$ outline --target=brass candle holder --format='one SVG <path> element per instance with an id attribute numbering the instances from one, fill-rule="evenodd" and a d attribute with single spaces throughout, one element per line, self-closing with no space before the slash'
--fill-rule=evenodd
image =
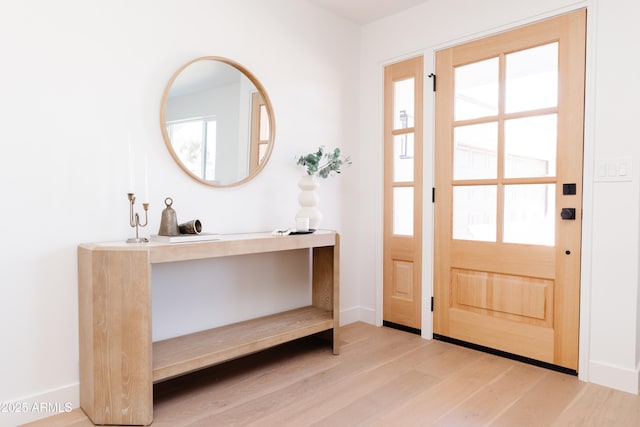
<path id="1" fill-rule="evenodd" d="M 148 213 L 149 203 L 142 203 L 145 214 L 145 220 L 143 225 L 140 221 L 140 217 L 138 213 L 134 213 L 134 206 L 136 199 L 133 193 L 128 193 L 128 197 L 130 204 L 130 226 L 135 228 L 135 238 L 128 238 L 125 243 L 145 243 L 149 241 L 147 238 L 143 238 L 139 237 L 139 227 L 145 227 L 148 222 Z"/>

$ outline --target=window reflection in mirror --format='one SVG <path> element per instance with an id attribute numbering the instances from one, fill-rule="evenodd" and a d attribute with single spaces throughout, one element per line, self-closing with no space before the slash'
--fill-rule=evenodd
<path id="1" fill-rule="evenodd" d="M 173 148 L 187 168 L 200 177 L 211 182 L 215 181 L 216 125 L 216 121 L 214 117 L 179 121 L 171 121 L 167 122 L 167 133 L 172 143 Z"/>
<path id="2" fill-rule="evenodd" d="M 239 65 L 227 59 L 216 57 L 203 57 L 190 62 L 176 72 L 165 90 L 161 112 L 162 129 L 166 145 L 179 166 L 198 181 L 214 186 L 226 186 L 235 185 L 249 180 L 263 168 L 271 153 L 274 132 L 273 113 L 264 89 L 250 73 Z"/>

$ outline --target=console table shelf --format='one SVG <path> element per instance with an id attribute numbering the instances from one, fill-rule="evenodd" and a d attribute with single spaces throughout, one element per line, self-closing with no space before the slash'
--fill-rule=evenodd
<path id="1" fill-rule="evenodd" d="M 149 425 L 153 420 L 153 383 L 220 363 L 303 337 L 326 331 L 332 332 L 334 354 L 339 354 L 339 235 L 332 231 L 319 230 L 313 234 L 275 237 L 268 233 L 223 235 L 221 240 L 205 242 L 129 244 L 122 242 L 82 244 L 78 248 L 79 332 L 80 346 L 80 405 L 95 425 Z M 293 250 L 310 249 L 312 256 L 311 305 L 249 320 L 152 343 L 151 282 L 151 269 L 154 264 Z"/>
<path id="2" fill-rule="evenodd" d="M 180 374 L 216 364 L 293 340 L 334 328 L 332 313 L 312 306 L 302 308 L 217 328 L 199 332 L 153 343 L 153 381 L 157 382 Z"/>

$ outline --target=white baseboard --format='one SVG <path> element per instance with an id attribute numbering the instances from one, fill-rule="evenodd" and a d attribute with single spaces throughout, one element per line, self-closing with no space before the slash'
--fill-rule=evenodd
<path id="1" fill-rule="evenodd" d="M 626 369 L 621 367 L 599 362 L 591 361 L 589 364 L 589 377 L 587 381 L 600 385 L 619 390 L 638 395 L 640 391 L 639 387 L 640 383 L 640 368 L 637 366 L 635 370 Z"/>
<path id="2" fill-rule="evenodd" d="M 13 427 L 30 422 L 61 413 L 69 412 L 74 409 L 79 407 L 79 383 L 76 383 L 34 395 L 6 402 L 0 402 L 0 427 Z"/>
<path id="3" fill-rule="evenodd" d="M 356 322 L 361 321 L 366 323 L 375 324 L 375 311 L 364 307 L 354 307 L 346 310 L 341 310 L 340 315 L 340 324 L 341 326 Z"/>

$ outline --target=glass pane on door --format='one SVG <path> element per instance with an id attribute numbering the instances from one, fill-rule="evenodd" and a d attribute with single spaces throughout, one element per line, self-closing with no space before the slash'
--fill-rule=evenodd
<path id="1" fill-rule="evenodd" d="M 401 129 L 410 127 L 414 127 L 414 89 L 415 83 L 413 78 L 403 80 L 394 82 L 394 86 L 393 90 L 394 96 L 394 101 L 393 114 L 394 122 L 393 129 Z"/>
<path id="2" fill-rule="evenodd" d="M 412 182 L 414 179 L 414 133 L 407 133 L 409 134 L 398 135 L 394 137 L 394 153 L 393 162 L 394 182 Z"/>
<path id="3" fill-rule="evenodd" d="M 557 114 L 506 120 L 504 124 L 505 146 L 505 177 L 510 178 L 555 176 L 556 170 L 557 124 Z"/>
<path id="4" fill-rule="evenodd" d="M 499 84 L 499 57 L 486 60 L 462 66 L 455 68 L 454 120 L 463 120 L 498 115 Z"/>
<path id="5" fill-rule="evenodd" d="M 495 179 L 497 175 L 498 125 L 496 121 L 488 123 L 456 127 L 454 130 L 454 165 L 453 176 L 455 180 L 472 179 Z"/>
<path id="6" fill-rule="evenodd" d="M 397 187 L 393 189 L 393 234 L 398 235 L 413 236 L 414 191 L 413 187 Z"/>
<path id="7" fill-rule="evenodd" d="M 268 140 L 270 135 L 268 110 L 267 110 L 266 105 L 260 105 L 260 116 L 259 124 L 260 122 L 259 131 L 259 138 L 262 142 Z"/>
<path id="8" fill-rule="evenodd" d="M 511 243 L 555 246 L 555 184 L 525 184 L 523 185 L 507 185 L 504 189 L 504 220 L 503 239 L 505 243 Z"/>
<path id="9" fill-rule="evenodd" d="M 496 206 L 497 186 L 457 186 L 453 188 L 453 239 L 496 242 Z"/>
<path id="10" fill-rule="evenodd" d="M 517 112 L 557 106 L 558 100 L 558 42 L 516 52 L 506 55 L 506 93 L 505 101 L 507 113 Z"/>

